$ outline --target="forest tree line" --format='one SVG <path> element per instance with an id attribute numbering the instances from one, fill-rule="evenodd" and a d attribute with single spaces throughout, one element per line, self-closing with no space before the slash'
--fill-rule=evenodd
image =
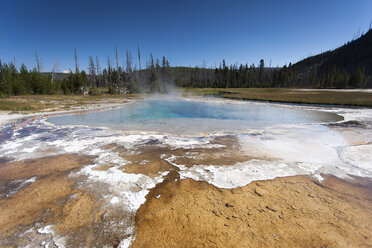
<path id="1" fill-rule="evenodd" d="M 55 72 L 53 67 L 53 72 L 41 72 L 41 64 L 36 52 L 36 65 L 32 70 L 28 70 L 23 63 L 18 70 L 14 62 L 4 63 L 0 60 L 0 95 L 5 96 L 31 94 L 50 94 L 63 92 L 65 94 L 88 94 L 95 95 L 105 93 L 113 94 L 128 93 L 153 93 L 158 92 L 163 93 L 167 91 L 174 81 L 171 77 L 171 73 L 169 61 L 163 56 L 161 59 L 154 58 L 152 54 L 146 59 L 144 68 L 142 68 L 140 62 L 138 67 L 134 65 L 131 53 L 126 50 L 126 60 L 123 66 L 119 65 L 118 53 L 116 48 L 116 59 L 113 61 L 107 56 L 106 65 L 103 69 L 97 56 L 94 60 L 90 55 L 87 71 L 79 69 L 77 53 L 75 48 L 74 54 L 75 58 L 75 70 L 65 74 Z M 138 48 L 138 60 L 141 61 L 141 52 Z"/>
<path id="2" fill-rule="evenodd" d="M 270 87 L 277 88 L 372 88 L 372 75 L 366 75 L 364 67 L 357 67 L 355 71 L 351 73 L 335 66 L 331 70 L 324 74 L 318 73 L 315 67 L 308 72 L 299 71 L 296 67 L 291 64 L 278 68 L 266 67 L 262 58 L 258 66 L 245 64 L 239 64 L 227 65 L 224 60 L 218 68 L 213 69 L 197 68 L 199 67 L 191 68 L 182 67 L 180 68 L 172 68 L 175 75 L 174 77 L 177 85 L 183 87 L 210 88 L 266 88 Z"/>
<path id="3" fill-rule="evenodd" d="M 70 71 L 67 75 L 63 75 L 62 78 L 55 78 L 54 73 L 42 73 L 36 67 L 29 71 L 23 63 L 19 69 L 12 63 L 4 64 L 0 62 L 0 95 L 49 94 L 57 93 L 72 94 L 82 94 L 87 93 L 93 95 L 104 93 L 114 94 L 125 93 L 166 93 L 174 85 L 180 87 L 211 88 L 264 88 L 268 87 L 315 88 L 372 88 L 372 77 L 365 74 L 364 68 L 359 67 L 353 74 L 335 67 L 325 75 L 321 76 L 314 70 L 309 73 L 298 73 L 292 65 L 275 68 L 266 68 L 262 59 L 257 67 L 253 64 L 227 65 L 224 59 L 219 68 L 187 67 L 170 67 L 169 62 L 166 58 L 156 59 L 151 55 L 144 69 L 133 68 L 130 55 L 128 53 L 128 60 L 125 68 L 111 63 L 110 59 L 107 60 L 107 67 L 101 69 L 98 58 L 89 57 L 88 71 L 80 70 L 77 65 L 74 72 Z"/>

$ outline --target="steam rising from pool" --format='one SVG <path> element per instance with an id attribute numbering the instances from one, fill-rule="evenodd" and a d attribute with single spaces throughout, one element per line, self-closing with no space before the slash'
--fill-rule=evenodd
<path id="1" fill-rule="evenodd" d="M 99 112 L 95 112 L 55 117 L 49 119 L 49 121 L 57 125 L 85 125 L 93 127 L 111 127 L 116 129 L 127 130 L 153 131 L 175 133 L 194 133 L 228 131 L 243 131 L 249 128 L 260 128 L 273 125 L 284 124 L 318 123 L 341 120 L 343 118 L 335 114 L 301 109 L 286 105 L 245 102 L 219 101 L 203 101 L 179 99 L 158 99 L 160 98 L 140 101 L 129 104 L 121 108 Z"/>

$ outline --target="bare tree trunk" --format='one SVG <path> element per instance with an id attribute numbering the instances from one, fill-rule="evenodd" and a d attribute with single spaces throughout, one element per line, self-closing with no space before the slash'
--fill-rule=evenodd
<path id="1" fill-rule="evenodd" d="M 100 75 L 100 68 L 98 56 L 96 56 L 96 71 L 97 75 Z"/>
<path id="2" fill-rule="evenodd" d="M 37 67 L 38 74 L 39 73 L 41 72 L 41 65 L 38 54 L 35 50 L 35 55 Z M 14 64 L 15 66 L 15 62 L 14 60 Z"/>
<path id="3" fill-rule="evenodd" d="M 119 71 L 118 60 L 118 54 L 117 49 L 117 45 L 115 45 L 116 55 L 116 70 Z"/>
<path id="4" fill-rule="evenodd" d="M 96 58 L 96 65 L 97 71 L 96 69 L 97 77 L 97 87 L 101 87 L 102 86 L 101 84 L 102 80 L 99 62 L 99 59 L 97 55 Z"/>
<path id="5" fill-rule="evenodd" d="M 132 70 L 132 60 L 130 52 L 127 50 L 126 51 L 126 69 L 127 73 L 130 73 Z"/>
<path id="6" fill-rule="evenodd" d="M 109 56 L 107 56 L 107 62 L 108 66 L 107 66 L 108 68 L 107 69 L 108 81 L 106 82 L 107 87 L 111 86 L 113 85 L 107 85 L 107 84 L 111 82 L 112 71 L 111 60 Z"/>
<path id="7" fill-rule="evenodd" d="M 55 71 L 57 67 L 58 59 L 57 60 L 56 59 L 52 70 L 52 74 L 51 83 L 53 84 L 54 83 L 55 75 Z"/>
<path id="8" fill-rule="evenodd" d="M 107 60 L 108 68 L 107 67 L 109 73 L 110 72 L 111 72 L 112 67 L 111 66 L 111 60 L 109 56 L 107 56 Z"/>
<path id="9" fill-rule="evenodd" d="M 75 63 L 75 68 L 77 74 L 79 71 L 77 59 L 77 54 L 76 47 L 74 47 L 74 51 Z"/>
<path id="10" fill-rule="evenodd" d="M 139 67 L 140 72 L 141 70 L 141 54 L 139 44 L 138 47 L 138 55 Z"/>
<path id="11" fill-rule="evenodd" d="M 137 46 L 138 57 L 139 73 L 138 72 L 139 78 L 139 84 L 142 85 L 142 77 L 141 72 L 142 74 L 141 69 L 141 53 L 139 43 Z"/>

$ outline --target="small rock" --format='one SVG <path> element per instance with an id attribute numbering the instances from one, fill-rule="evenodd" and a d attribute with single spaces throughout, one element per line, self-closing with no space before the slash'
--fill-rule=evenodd
<path id="1" fill-rule="evenodd" d="M 225 206 L 228 207 L 234 207 L 234 205 L 227 203 L 225 203 Z"/>

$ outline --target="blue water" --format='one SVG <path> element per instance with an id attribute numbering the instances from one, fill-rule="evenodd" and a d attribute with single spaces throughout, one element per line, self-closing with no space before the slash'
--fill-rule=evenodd
<path id="1" fill-rule="evenodd" d="M 174 100 L 166 99 L 154 99 L 135 102 L 118 109 L 114 109 L 98 112 L 93 112 L 48 118 L 48 120 L 57 125 L 86 125 L 96 127 L 113 127 L 128 130 L 160 131 L 183 130 L 210 131 L 216 129 L 231 130 L 261 126 L 280 124 L 314 123 L 340 120 L 337 115 L 286 107 L 276 104 L 261 104 L 245 102 L 241 103 L 235 103 L 220 101 L 207 102 L 181 99 Z"/>

